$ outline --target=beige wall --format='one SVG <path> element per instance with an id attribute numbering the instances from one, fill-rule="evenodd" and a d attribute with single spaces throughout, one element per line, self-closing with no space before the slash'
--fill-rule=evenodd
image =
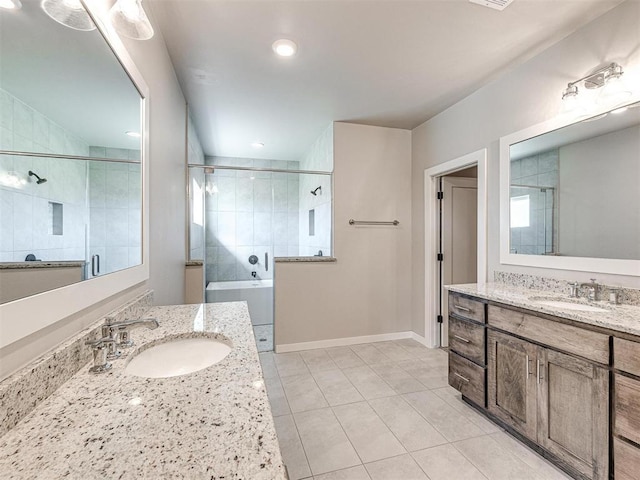
<path id="1" fill-rule="evenodd" d="M 150 272 L 149 287 L 154 290 L 154 303 L 160 305 L 179 304 L 184 302 L 186 240 L 185 236 L 186 208 L 186 169 L 185 165 L 186 147 L 186 104 L 160 30 L 156 27 L 154 37 L 148 41 L 122 40 L 150 89 L 150 196 Z M 153 25 L 157 25 L 150 5 L 144 4 Z"/>
<path id="2" fill-rule="evenodd" d="M 410 163 L 411 159 L 410 131 L 341 123 L 334 123 L 334 255 L 337 259 L 337 263 L 276 263 L 275 314 L 275 344 L 279 345 L 349 337 L 407 331 L 411 329 L 410 309 L 411 235 Z M 400 220 L 399 227 L 354 227 L 347 224 L 350 218 L 358 220 Z"/>
<path id="3" fill-rule="evenodd" d="M 495 270 L 518 272 L 581 281 L 595 276 L 600 282 L 640 288 L 640 278 L 585 272 L 566 271 L 503 265 L 499 261 L 499 138 L 556 116 L 560 107 L 560 95 L 567 83 L 608 62 L 617 61 L 626 68 L 628 79 L 640 66 L 640 2 L 627 1 L 532 59 L 509 72 L 415 129 L 412 133 L 412 216 L 413 224 L 412 247 L 413 254 L 412 293 L 413 331 L 424 335 L 424 169 L 484 148 L 488 148 L 488 262 L 490 279 Z"/>

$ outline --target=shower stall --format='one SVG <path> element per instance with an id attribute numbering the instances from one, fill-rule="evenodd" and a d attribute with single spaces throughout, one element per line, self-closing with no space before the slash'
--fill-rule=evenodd
<path id="1" fill-rule="evenodd" d="M 331 256 L 332 188 L 330 172 L 300 170 L 300 162 L 250 159 L 207 157 L 207 165 L 189 164 L 190 227 L 189 232 L 190 259 L 203 259 L 205 302 L 247 301 L 259 351 L 273 350 L 274 308 L 273 303 L 274 281 L 274 259 L 278 257 L 301 257 L 318 255 Z"/>

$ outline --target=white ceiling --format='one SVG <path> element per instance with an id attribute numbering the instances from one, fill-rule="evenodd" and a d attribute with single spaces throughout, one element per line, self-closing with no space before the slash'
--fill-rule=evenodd
<path id="1" fill-rule="evenodd" d="M 184 92 L 189 102 L 204 151 L 210 155 L 297 160 L 332 121 L 345 121 L 382 126 L 412 129 L 471 93 L 506 69 L 529 58 L 618 4 L 621 0 L 517 0 L 501 12 L 461 0 L 313 1 L 289 1 L 147 0 L 152 18 L 163 34 Z M 271 51 L 271 43 L 281 37 L 291 38 L 299 44 L 298 54 L 292 58 L 278 58 Z M 249 145 L 255 141 L 265 142 L 265 148 L 258 151 Z"/>

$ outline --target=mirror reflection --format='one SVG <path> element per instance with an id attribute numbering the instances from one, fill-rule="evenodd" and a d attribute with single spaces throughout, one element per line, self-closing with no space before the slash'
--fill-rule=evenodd
<path id="1" fill-rule="evenodd" d="M 0 9 L 0 182 L 0 304 L 140 264 L 142 232 L 141 123 L 141 96 L 98 29 L 80 31 L 60 24 L 43 12 L 39 2 L 26 0 L 18 10 Z"/>
<path id="2" fill-rule="evenodd" d="M 510 146 L 510 251 L 515 254 L 542 255 L 639 260 L 640 256 L 640 120 L 640 102 L 524 141 Z"/>

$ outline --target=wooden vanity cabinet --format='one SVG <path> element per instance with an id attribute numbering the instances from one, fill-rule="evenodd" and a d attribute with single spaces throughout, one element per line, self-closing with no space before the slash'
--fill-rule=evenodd
<path id="1" fill-rule="evenodd" d="M 449 326 L 448 330 L 449 348 L 449 385 L 461 392 L 464 397 L 480 407 L 486 408 L 485 388 L 486 380 L 486 320 L 485 311 L 486 305 L 482 302 L 452 293 L 449 293 Z"/>
<path id="2" fill-rule="evenodd" d="M 487 398 L 487 407 L 489 412 L 531 440 L 536 441 L 537 437 L 537 389 L 535 373 L 538 351 L 537 347 L 529 342 L 490 329 L 488 333 Z"/>
<path id="3" fill-rule="evenodd" d="M 497 419 L 554 455 L 559 460 L 586 478 L 595 479 L 607 479 L 609 469 L 609 373 L 607 369 L 592 361 L 547 347 L 543 344 L 557 344 L 563 336 L 570 336 L 576 327 L 513 311 L 513 322 L 508 322 L 511 310 L 490 305 L 488 311 L 487 411 Z M 586 336 L 597 348 L 588 354 L 599 359 L 609 341 L 608 336 L 595 332 L 589 332 Z M 532 332 L 535 342 L 492 329 L 492 324 L 522 332 Z M 544 331 L 554 331 L 553 337 L 545 341 Z M 583 348 L 569 342 L 571 351 Z M 492 313 L 497 311 L 498 315 L 493 318 Z"/>
<path id="4" fill-rule="evenodd" d="M 628 480 L 637 479 L 640 474 L 640 425 L 640 343 L 614 337 L 613 343 L 614 377 L 613 408 L 614 417 L 613 426 L 613 458 L 615 480 Z"/>

